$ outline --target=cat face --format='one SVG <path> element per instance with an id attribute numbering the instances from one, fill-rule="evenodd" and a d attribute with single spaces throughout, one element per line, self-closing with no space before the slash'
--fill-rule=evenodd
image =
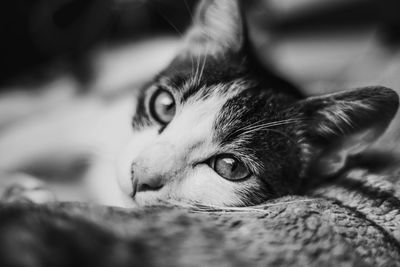
<path id="1" fill-rule="evenodd" d="M 296 88 L 262 67 L 252 53 L 239 3 L 232 0 L 206 0 L 198 7 L 194 23 L 187 33 L 182 50 L 165 70 L 159 74 L 151 84 L 143 88 L 138 98 L 137 110 L 133 120 L 134 136 L 119 164 L 119 179 L 122 189 L 138 205 L 151 205 L 161 201 L 182 201 L 194 204 L 225 206 L 240 206 L 257 204 L 271 198 L 295 192 L 311 172 L 330 175 L 342 168 L 347 156 L 358 152 L 382 133 L 396 112 L 398 103 L 397 96 L 391 89 L 373 87 L 319 97 L 304 98 Z M 371 116 L 380 114 L 381 119 L 373 120 Z"/>

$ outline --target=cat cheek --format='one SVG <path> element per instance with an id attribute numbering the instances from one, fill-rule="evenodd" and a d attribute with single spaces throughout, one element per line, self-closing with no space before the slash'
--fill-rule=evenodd
<path id="1" fill-rule="evenodd" d="M 232 206 L 240 204 L 242 202 L 240 197 L 236 192 L 237 187 L 238 185 L 226 180 L 222 178 L 206 165 L 203 164 L 196 167 L 184 178 L 182 180 L 175 193 L 177 198 L 180 197 L 187 201 L 197 203 L 195 202 L 213 206 Z"/>
<path id="2" fill-rule="evenodd" d="M 118 158 L 116 163 L 117 171 L 118 182 L 121 188 L 125 194 L 130 195 L 132 194 L 132 182 L 131 165 L 140 154 L 148 147 L 153 143 L 155 138 L 157 137 L 158 133 L 156 128 L 150 128 L 134 134 L 133 135 L 130 142 L 124 149 Z"/>

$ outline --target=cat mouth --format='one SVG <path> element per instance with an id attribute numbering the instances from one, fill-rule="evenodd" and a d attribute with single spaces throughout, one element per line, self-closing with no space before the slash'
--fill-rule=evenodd
<path id="1" fill-rule="evenodd" d="M 138 179 L 134 179 L 133 176 L 133 174 L 131 177 L 132 191 L 130 195 L 131 198 L 134 199 L 137 192 L 137 189 Z"/>

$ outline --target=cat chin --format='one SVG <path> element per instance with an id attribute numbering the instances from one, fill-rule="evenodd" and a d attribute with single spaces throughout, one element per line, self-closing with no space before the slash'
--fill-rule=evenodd
<path id="1" fill-rule="evenodd" d="M 167 201 L 160 197 L 160 193 L 158 192 L 141 192 L 137 194 L 136 194 L 134 198 L 130 201 L 134 203 L 132 204 L 138 207 L 150 206 L 159 205 L 164 203 L 164 205 Z"/>
<path id="2" fill-rule="evenodd" d="M 223 198 L 217 198 L 210 196 L 207 198 L 201 197 L 198 195 L 186 195 L 175 191 L 173 192 L 161 190 L 162 191 L 154 191 L 140 192 L 136 194 L 133 198 L 130 196 L 125 196 L 128 202 L 126 207 L 130 208 L 134 208 L 150 206 L 166 205 L 189 206 L 196 207 L 200 206 L 209 207 L 227 207 L 244 206 L 245 204 L 242 199 L 233 197 Z"/>

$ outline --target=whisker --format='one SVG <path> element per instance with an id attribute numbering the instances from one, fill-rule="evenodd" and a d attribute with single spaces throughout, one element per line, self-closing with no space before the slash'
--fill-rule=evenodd
<path id="1" fill-rule="evenodd" d="M 176 31 L 181 38 L 185 35 L 173 24 L 171 20 L 166 17 L 166 16 L 159 12 L 158 12 L 165 21 Z"/>
<path id="2" fill-rule="evenodd" d="M 256 124 L 252 126 L 243 128 L 242 131 L 243 129 L 247 130 L 250 130 L 260 128 L 271 127 L 280 125 L 291 124 L 299 121 L 300 120 L 289 119 L 287 120 L 278 121 L 274 122 L 271 122 L 263 124 Z"/>
<path id="3" fill-rule="evenodd" d="M 263 125 L 269 125 L 279 123 L 295 121 L 301 120 L 300 118 L 300 120 L 296 118 L 297 119 L 287 119 L 276 121 L 269 121 L 267 122 L 268 119 L 261 120 L 254 123 L 248 125 L 240 129 L 242 130 L 249 129 L 247 128 L 255 127 Z"/>
<path id="4" fill-rule="evenodd" d="M 276 129 L 272 129 L 268 128 L 269 129 L 265 129 L 269 132 L 274 132 L 282 135 L 291 141 L 291 142 L 296 143 L 298 142 L 293 138 L 287 134 L 281 131 Z M 294 147 L 292 147 L 292 150 L 296 148 Z"/>
<path id="5" fill-rule="evenodd" d="M 229 135 L 228 137 L 236 135 L 242 135 L 261 130 L 276 126 L 291 124 L 302 121 L 302 119 L 297 118 L 295 119 L 288 119 L 277 121 L 270 122 L 266 123 L 262 123 L 258 122 L 239 129 L 230 134 Z"/>
<path id="6" fill-rule="evenodd" d="M 256 127 L 251 128 L 244 131 L 238 134 L 241 135 L 253 133 L 258 131 L 267 130 L 273 127 L 284 125 L 293 124 L 288 122 L 286 123 L 279 123 L 267 125 Z"/>
<path id="7" fill-rule="evenodd" d="M 210 43 L 208 42 L 207 41 L 206 48 L 205 52 L 202 66 L 199 78 L 199 82 L 200 81 L 204 73 L 205 65 L 206 65 L 207 57 L 209 51 Z"/>
<path id="8" fill-rule="evenodd" d="M 300 118 L 289 118 L 291 119 L 286 119 L 275 121 L 264 122 L 268 119 L 258 121 L 253 124 L 247 125 L 251 127 L 258 126 L 267 125 L 267 126 L 271 124 L 282 123 L 286 123 L 299 122 L 303 120 Z"/>
<path id="9" fill-rule="evenodd" d="M 208 213 L 217 212 L 260 212 L 265 213 L 266 210 L 271 207 L 285 205 L 289 205 L 307 202 L 312 202 L 317 200 L 317 198 L 309 198 L 307 199 L 303 199 L 291 201 L 284 201 L 268 204 L 262 204 L 253 206 L 245 207 L 233 207 L 213 205 L 195 204 L 180 201 L 170 200 L 164 202 L 164 204 L 168 204 L 185 208 L 187 208 L 194 212 L 199 212 L 203 213 L 204 212 Z"/>
<path id="10" fill-rule="evenodd" d="M 193 78 L 193 85 L 194 87 L 197 83 L 198 85 L 198 78 L 200 67 L 200 58 L 199 60 L 200 55 L 198 54 L 196 54 L 196 70 L 195 74 Z"/>
<path id="11" fill-rule="evenodd" d="M 318 199 L 315 198 L 311 199 L 306 199 L 291 201 L 284 201 L 275 203 L 267 204 L 263 204 L 255 206 L 247 207 L 227 207 L 210 205 L 210 206 L 203 205 L 203 209 L 200 208 L 198 211 L 201 212 L 261 212 L 265 213 L 266 209 L 268 208 L 276 206 L 287 205 L 296 204 L 304 202 L 311 202 L 316 200 Z M 198 210 L 193 210 L 196 211 Z"/>
<path id="12" fill-rule="evenodd" d="M 192 13 L 186 0 L 184 0 L 184 3 L 187 10 L 190 16 L 192 23 L 194 20 L 194 18 L 193 13 Z"/>
<path id="13" fill-rule="evenodd" d="M 191 70 L 190 74 L 191 72 L 191 77 L 193 77 L 194 71 L 194 59 L 192 54 L 190 53 L 189 53 L 191 61 Z M 190 79 L 189 81 L 189 85 L 192 86 L 194 85 L 193 79 Z"/>
<path id="14" fill-rule="evenodd" d="M 201 58 L 202 54 L 201 52 L 197 53 L 197 60 L 198 66 L 197 64 L 198 71 L 196 71 L 196 76 L 195 76 L 197 83 L 197 85 L 200 84 L 200 81 L 203 74 L 206 61 L 209 48 L 210 44 L 210 42 L 207 42 L 205 49 L 205 53 L 203 53 L 203 61 Z M 204 33 L 202 34 L 207 35 L 207 32 L 203 29 L 199 29 Z M 201 69 L 200 66 L 200 65 L 202 65 Z"/>

